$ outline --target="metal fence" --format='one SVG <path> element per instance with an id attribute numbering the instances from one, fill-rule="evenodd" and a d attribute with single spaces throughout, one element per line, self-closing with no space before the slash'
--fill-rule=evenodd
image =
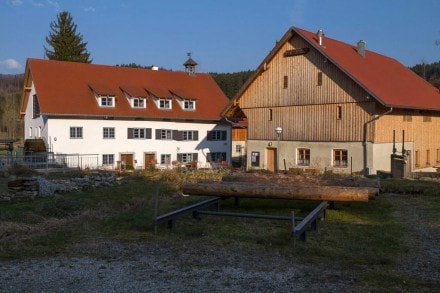
<path id="1" fill-rule="evenodd" d="M 12 166 L 16 165 L 23 166 L 34 169 L 66 168 L 93 169 L 97 169 L 99 166 L 99 154 L 65 154 L 43 153 L 32 153 L 28 154 L 24 154 L 0 155 L 0 167 L 8 166 Z"/>

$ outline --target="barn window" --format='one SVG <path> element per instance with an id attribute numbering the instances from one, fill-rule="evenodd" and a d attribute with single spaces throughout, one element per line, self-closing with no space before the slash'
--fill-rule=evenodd
<path id="1" fill-rule="evenodd" d="M 322 72 L 318 72 L 318 74 L 317 85 L 320 86 L 322 85 L 322 80 L 323 76 Z"/>
<path id="2" fill-rule="evenodd" d="M 430 149 L 426 150 L 426 165 L 429 166 L 430 164 L 430 150 L 428 150 Z"/>
<path id="3" fill-rule="evenodd" d="M 336 167 L 347 167 L 348 165 L 348 151 L 343 149 L 334 149 L 333 152 L 333 166 Z"/>
<path id="4" fill-rule="evenodd" d="M 269 116 L 268 120 L 271 121 L 272 121 L 273 117 L 273 113 L 272 109 L 269 109 Z"/>
<path id="5" fill-rule="evenodd" d="M 288 86 L 288 76 L 284 76 L 283 83 L 283 87 L 285 90 Z"/>
<path id="6" fill-rule="evenodd" d="M 338 120 L 342 119 L 342 106 L 338 105 L 340 106 L 337 106 L 337 118 Z"/>
<path id="7" fill-rule="evenodd" d="M 298 154 L 297 165 L 308 166 L 310 165 L 310 149 L 304 148 L 299 148 L 298 150 Z"/>

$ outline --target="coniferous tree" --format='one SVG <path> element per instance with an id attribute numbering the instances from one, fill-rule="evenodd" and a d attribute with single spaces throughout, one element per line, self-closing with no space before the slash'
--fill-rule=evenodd
<path id="1" fill-rule="evenodd" d="M 90 54 L 86 48 L 88 42 L 83 42 L 83 38 L 81 34 L 77 34 L 76 31 L 77 26 L 74 22 L 69 12 L 63 11 L 57 15 L 57 22 L 53 21 L 50 25 L 51 30 L 46 38 L 46 42 L 54 49 L 52 51 L 44 46 L 46 57 L 51 60 L 70 61 L 76 62 L 91 63 Z"/>

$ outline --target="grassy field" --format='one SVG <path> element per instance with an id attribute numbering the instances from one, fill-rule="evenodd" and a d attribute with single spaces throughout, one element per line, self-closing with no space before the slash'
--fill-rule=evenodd
<path id="1" fill-rule="evenodd" d="M 395 206 L 395 199 L 407 205 L 416 203 L 422 206 L 427 215 L 427 220 L 437 223 L 440 213 L 440 183 L 399 180 L 382 180 L 381 187 L 385 193 L 403 194 L 401 197 L 380 196 L 376 199 L 365 203 L 336 203 L 335 208 L 328 210 L 326 220 L 318 223 L 319 230 L 308 233 L 307 243 L 291 238 L 291 222 L 285 221 L 209 216 L 203 216 L 200 222 L 188 215 L 178 219 L 176 229 L 170 231 L 165 223 L 154 228 L 152 221 L 157 205 L 157 213 L 162 214 L 207 198 L 179 196 L 178 186 L 183 178 L 172 173 L 158 176 L 147 175 L 127 176 L 121 185 L 23 202 L 0 202 L 0 260 L 51 256 L 69 253 L 73 246 L 101 241 L 142 242 L 176 242 L 194 241 L 215 247 L 246 247 L 260 253 L 270 250 L 300 261 L 314 263 L 329 262 L 342 267 L 363 269 L 365 273 L 360 283 L 366 288 L 373 289 L 402 282 L 409 282 L 408 288 L 424 288 L 428 291 L 438 285 L 414 278 L 408 281 L 408 276 L 398 272 L 395 267 L 399 259 L 411 250 L 408 243 L 408 228 L 405 224 L 405 215 Z M 302 201 L 242 199 L 238 208 L 232 199 L 222 202 L 222 210 L 249 213 L 259 213 L 289 216 L 293 210 L 297 216 L 304 216 L 316 206 L 317 202 Z M 219 175 L 205 173 L 203 179 L 213 179 Z M 159 190 L 156 206 L 155 190 Z"/>

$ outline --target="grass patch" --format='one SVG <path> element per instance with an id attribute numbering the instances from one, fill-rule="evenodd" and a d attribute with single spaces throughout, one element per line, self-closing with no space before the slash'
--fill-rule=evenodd
<path id="1" fill-rule="evenodd" d="M 207 199 L 203 197 L 185 197 L 178 194 L 179 184 L 185 180 L 218 180 L 223 174 L 211 172 L 205 174 L 197 172 L 182 174 L 169 171 L 168 173 L 146 172 L 135 172 L 134 176 L 126 175 L 123 185 L 62 195 L 51 198 L 41 198 L 26 202 L 0 202 L 0 259 L 10 259 L 45 256 L 69 253 L 72 248 L 92 244 L 96 246 L 95 254 L 99 256 L 99 246 L 116 241 L 171 241 L 175 243 L 188 240 L 214 247 L 243 247 L 256 253 L 275 252 L 288 258 L 297 259 L 307 263 L 323 262 L 347 268 L 357 268 L 363 272 L 359 282 L 363 287 L 380 291 L 382 285 L 405 289 L 432 286 L 414 278 L 409 281 L 397 270 L 393 269 L 400 257 L 409 251 L 404 242 L 408 228 L 396 217 L 397 211 L 393 201 L 397 198 L 381 196 L 366 203 L 350 202 L 344 203 L 336 202 L 334 209 L 327 210 L 327 220 L 318 223 L 318 230 L 307 234 L 307 242 L 295 241 L 291 236 L 291 225 L 290 221 L 225 217 L 202 215 L 200 220 L 193 219 L 191 213 L 178 219 L 175 230 L 170 231 L 165 223 L 154 228 L 152 221 L 155 213 L 155 191 L 159 188 L 158 215 Z M 440 215 L 439 184 L 434 182 L 391 180 L 383 180 L 381 187 L 384 192 L 404 194 L 415 194 L 397 199 L 425 207 L 431 221 L 435 223 Z M 222 211 L 290 216 L 293 210 L 296 216 L 305 216 L 320 202 L 242 198 L 238 207 L 232 198 L 221 202 Z"/>

